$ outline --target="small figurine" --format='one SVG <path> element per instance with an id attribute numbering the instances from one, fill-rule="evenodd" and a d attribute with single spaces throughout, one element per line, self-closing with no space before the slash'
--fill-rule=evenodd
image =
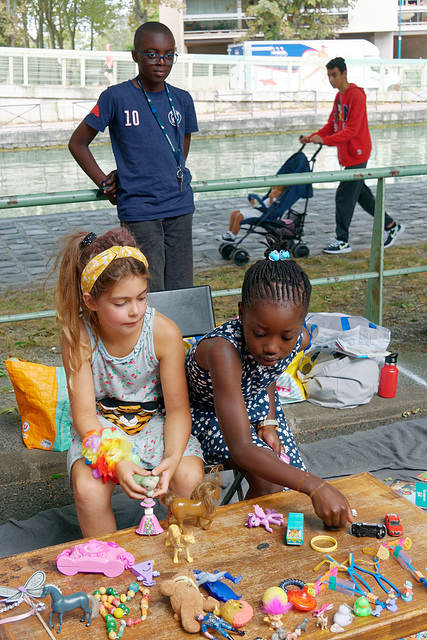
<path id="1" fill-rule="evenodd" d="M 306 625 L 308 621 L 308 618 L 303 618 L 302 622 L 298 625 L 297 624 L 296 630 L 304 631 L 306 634 Z"/>
<path id="2" fill-rule="evenodd" d="M 230 600 L 221 607 L 220 612 L 221 617 L 234 627 L 239 628 L 244 626 L 253 618 L 253 608 L 249 603 L 243 600 Z"/>
<path id="3" fill-rule="evenodd" d="M 196 518 L 196 527 L 202 527 L 201 520 L 207 520 L 202 529 L 207 530 L 211 524 L 216 511 L 217 504 L 215 503 L 220 499 L 220 495 L 222 484 L 222 478 L 219 472 L 220 467 L 214 467 L 206 480 L 195 487 L 190 499 L 181 498 L 170 492 L 161 498 L 162 503 L 168 507 L 168 512 L 165 520 L 162 526 L 167 527 L 172 516 L 184 534 L 187 532 L 183 525 L 183 521 L 188 517 L 192 517 Z"/>
<path id="4" fill-rule="evenodd" d="M 270 638 L 270 640 L 286 640 L 287 636 L 287 632 L 285 631 L 284 627 L 278 627 L 272 634 Z M 261 637 L 259 640 L 263 640 Z"/>
<path id="5" fill-rule="evenodd" d="M 52 610 L 49 616 L 49 626 L 53 628 L 52 618 L 54 613 L 58 614 L 60 626 L 57 634 L 61 633 L 63 621 L 63 614 L 78 608 L 82 608 L 83 618 L 79 621 L 86 622 L 86 614 L 88 614 L 88 620 L 86 624 L 87 627 L 91 626 L 92 618 L 96 618 L 99 612 L 99 602 L 93 595 L 82 592 L 78 592 L 67 596 L 63 596 L 59 588 L 51 584 L 45 584 L 40 597 L 44 599 L 47 595 L 51 595 L 51 606 Z M 93 604 L 91 609 L 89 603 Z"/>
<path id="6" fill-rule="evenodd" d="M 412 583 L 408 580 L 406 580 L 404 584 L 403 591 L 401 598 L 406 602 L 408 602 L 412 600 L 413 594 Z"/>
<path id="7" fill-rule="evenodd" d="M 150 498 L 146 498 L 140 503 L 144 510 L 144 514 L 136 531 L 137 535 L 158 535 L 164 531 L 154 513 L 154 507 L 156 503 L 154 499 Z M 142 476 L 140 477 L 144 478 L 147 476 Z M 152 475 L 147 477 L 153 477 Z"/>
<path id="8" fill-rule="evenodd" d="M 286 640 L 298 640 L 298 639 L 301 634 L 301 629 L 297 627 L 293 632 L 290 631 L 286 633 Z"/>
<path id="9" fill-rule="evenodd" d="M 333 618 L 334 622 L 342 627 L 345 627 L 351 624 L 354 618 L 352 610 L 350 606 L 346 604 L 341 604 L 338 608 L 337 612 L 335 613 Z"/>
<path id="10" fill-rule="evenodd" d="M 273 509 L 266 509 L 265 511 L 258 505 L 253 505 L 254 513 L 248 513 L 248 519 L 245 525 L 250 528 L 255 527 L 264 526 L 266 530 L 271 533 L 273 531 L 270 524 L 280 525 L 284 525 L 284 519 L 282 514 L 278 513 Z"/>
<path id="11" fill-rule="evenodd" d="M 355 602 L 353 606 L 353 610 L 356 616 L 361 617 L 366 617 L 371 615 L 371 611 L 367 597 L 361 596 Z"/>
<path id="12" fill-rule="evenodd" d="M 274 630 L 280 627 L 283 627 L 282 619 L 284 614 L 289 608 L 287 595 L 285 591 L 279 587 L 271 587 L 264 592 L 262 600 L 263 600 L 263 605 L 260 610 L 265 614 L 267 614 L 264 621 L 269 623 L 271 629 Z"/>
<path id="13" fill-rule="evenodd" d="M 187 562 L 191 563 L 194 560 L 190 557 L 189 550 L 189 546 L 195 543 L 195 539 L 193 534 L 183 534 L 177 525 L 173 524 L 169 526 L 167 536 L 165 542 L 165 546 L 172 546 L 174 549 L 173 563 L 179 563 L 179 551 L 185 553 Z"/>
<path id="14" fill-rule="evenodd" d="M 388 611 L 393 612 L 397 611 L 396 597 L 396 593 L 392 588 L 388 593 L 388 597 L 386 601 L 386 607 Z"/>
<path id="15" fill-rule="evenodd" d="M 212 613 L 210 613 L 203 616 L 200 614 L 196 614 L 196 620 L 200 623 L 201 627 L 201 631 L 205 637 L 210 640 L 214 640 L 215 636 L 211 635 L 207 630 L 208 627 L 215 629 L 218 633 L 228 640 L 232 640 L 232 638 L 227 631 L 231 631 L 240 635 L 240 636 L 245 635 L 246 632 L 234 627 L 223 619 L 218 617 Z"/>
<path id="16" fill-rule="evenodd" d="M 316 622 L 316 626 L 320 628 L 322 631 L 328 629 L 328 619 L 326 615 L 322 612 L 317 617 Z"/>
<path id="17" fill-rule="evenodd" d="M 142 581 L 143 586 L 153 586 L 155 583 L 154 576 L 157 577 L 161 574 L 157 571 L 153 571 L 154 564 L 154 560 L 150 560 L 134 565 L 131 570 L 132 574 L 136 577 L 137 581 Z"/>
<path id="18" fill-rule="evenodd" d="M 146 476 L 138 474 L 134 474 L 133 477 L 134 481 L 140 486 L 144 487 L 147 491 L 147 495 L 150 499 L 152 497 L 155 489 L 159 481 L 159 476 L 153 475 L 148 475 Z"/>
<path id="19" fill-rule="evenodd" d="M 371 615 L 375 616 L 376 617 L 380 617 L 385 607 L 385 604 L 383 603 L 379 603 L 377 604 L 376 604 L 375 608 L 371 610 Z"/>
<path id="20" fill-rule="evenodd" d="M 194 569 L 195 578 L 198 586 L 203 586 L 209 593 L 213 597 L 220 601 L 225 602 L 231 599 L 239 599 L 243 596 L 238 596 L 228 585 L 220 581 L 223 576 L 235 584 L 241 581 L 242 575 L 235 578 L 225 571 L 211 573 L 195 570 Z"/>

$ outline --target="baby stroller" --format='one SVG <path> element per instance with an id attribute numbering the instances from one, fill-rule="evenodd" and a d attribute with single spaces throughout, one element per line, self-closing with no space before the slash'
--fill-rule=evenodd
<path id="1" fill-rule="evenodd" d="M 272 232 L 279 232 L 288 238 L 290 251 L 295 258 L 301 258 L 309 256 L 309 249 L 307 245 L 302 239 L 309 198 L 313 197 L 313 189 L 311 184 L 303 184 L 288 186 L 268 208 L 265 203 L 268 199 L 271 190 L 261 199 L 255 194 L 248 194 L 248 201 L 256 200 L 260 205 L 254 208 L 262 212 L 262 216 L 255 218 L 244 218 L 239 227 L 246 232 L 238 242 L 223 242 L 219 248 L 219 252 L 224 259 L 231 260 L 238 266 L 246 265 L 249 260 L 249 252 L 240 246 L 248 236 L 253 233 L 262 236 Z M 303 152 L 305 145 L 304 145 L 285 162 L 276 175 L 309 172 L 313 171 L 315 162 L 322 145 L 318 148 L 309 160 Z M 304 207 L 302 212 L 298 212 L 291 207 L 300 199 L 304 199 Z"/>

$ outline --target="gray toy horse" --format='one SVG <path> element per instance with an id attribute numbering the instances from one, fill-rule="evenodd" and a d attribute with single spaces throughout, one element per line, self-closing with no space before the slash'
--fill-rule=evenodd
<path id="1" fill-rule="evenodd" d="M 93 617 L 95 618 L 99 612 L 99 602 L 93 595 L 82 592 L 78 592 L 67 596 L 63 596 L 59 588 L 51 584 L 46 584 L 44 587 L 40 597 L 43 598 L 50 594 L 52 600 L 51 605 L 52 611 L 49 616 L 49 625 L 53 629 L 52 617 L 54 613 L 58 613 L 60 626 L 57 632 L 59 634 L 62 628 L 62 622 L 63 614 L 78 608 L 82 608 L 83 618 L 79 621 L 86 622 L 86 614 L 88 614 L 88 620 L 85 626 L 89 627 Z M 89 606 L 92 602 L 92 608 Z"/>

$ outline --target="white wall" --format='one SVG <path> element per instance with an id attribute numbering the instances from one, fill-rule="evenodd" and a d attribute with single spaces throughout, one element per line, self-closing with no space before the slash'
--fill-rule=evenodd
<path id="1" fill-rule="evenodd" d="M 349 22 L 347 33 L 374 32 L 384 32 L 397 30 L 398 26 L 398 5 L 397 0 L 356 0 L 353 7 L 349 6 Z"/>
<path id="2" fill-rule="evenodd" d="M 184 26 L 182 14 L 182 10 L 170 7 L 164 4 L 160 4 L 159 9 L 159 21 L 167 25 L 171 30 L 174 36 L 176 44 L 176 49 L 177 53 L 186 53 L 187 50 L 184 44 Z"/>

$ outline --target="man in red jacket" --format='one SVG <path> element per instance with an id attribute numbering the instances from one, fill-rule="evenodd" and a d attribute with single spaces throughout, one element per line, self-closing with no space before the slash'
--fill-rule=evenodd
<path id="1" fill-rule="evenodd" d="M 366 96 L 364 90 L 347 80 L 347 68 L 344 58 L 336 57 L 326 64 L 329 81 L 334 89 L 338 89 L 331 114 L 326 125 L 318 131 L 308 136 L 300 136 L 301 143 L 311 142 L 337 147 L 339 164 L 346 170 L 353 170 L 366 167 L 372 147 L 368 124 L 366 106 Z M 352 252 L 348 240 L 350 223 L 357 203 L 370 215 L 374 216 L 375 199 L 370 189 L 363 180 L 340 182 L 336 194 L 336 238 L 322 251 L 331 255 Z M 384 247 L 390 247 L 404 231 L 404 226 L 397 223 L 385 213 Z"/>

